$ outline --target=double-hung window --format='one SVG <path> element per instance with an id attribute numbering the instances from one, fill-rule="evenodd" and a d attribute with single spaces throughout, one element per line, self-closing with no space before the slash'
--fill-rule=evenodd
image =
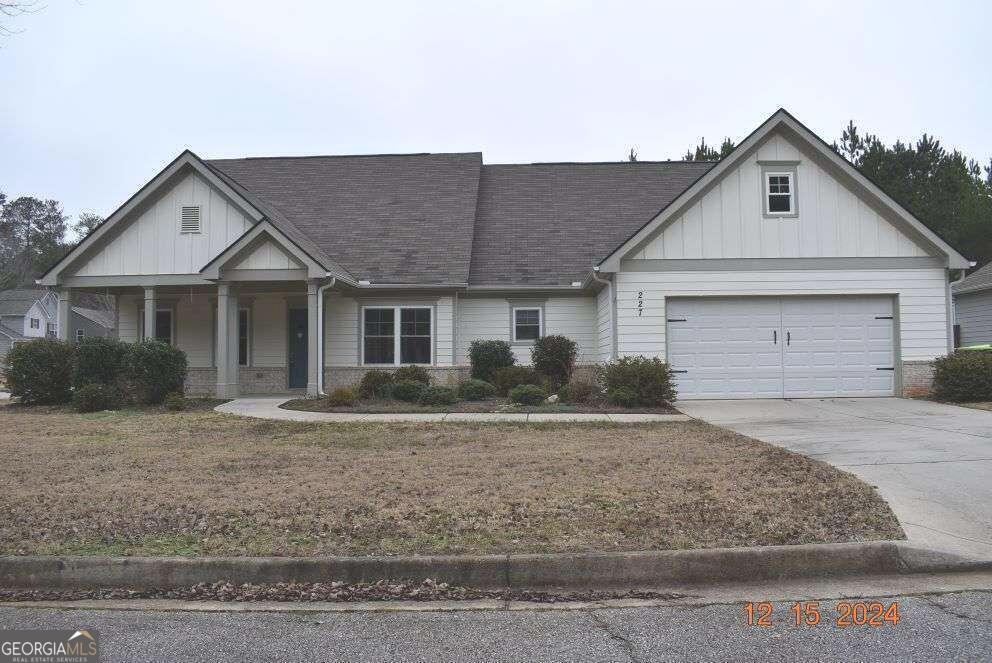
<path id="1" fill-rule="evenodd" d="M 542 330 L 542 311 L 540 307 L 515 307 L 513 310 L 513 341 L 516 343 L 529 343 L 537 340 L 541 336 Z"/>
<path id="2" fill-rule="evenodd" d="M 766 188 L 766 212 L 770 215 L 795 215 L 795 195 L 794 176 L 792 172 L 765 172 Z"/>
<path id="3" fill-rule="evenodd" d="M 155 313 L 154 330 L 154 339 L 171 345 L 173 341 L 173 314 L 172 309 L 157 309 Z M 144 313 L 143 309 L 138 309 L 140 338 L 145 339 L 151 338 L 146 332 L 144 328 Z"/>
<path id="4" fill-rule="evenodd" d="M 250 316 L 249 309 L 244 308 L 240 308 L 238 318 L 238 354 L 240 366 L 249 366 L 250 341 Z"/>
<path id="5" fill-rule="evenodd" d="M 362 347 L 364 364 L 375 365 L 427 364 L 433 363 L 433 311 L 431 307 L 398 306 L 392 307 L 371 306 L 363 308 L 363 332 Z"/>
<path id="6" fill-rule="evenodd" d="M 35 329 L 40 329 L 40 320 L 36 318 L 30 318 L 30 328 Z"/>

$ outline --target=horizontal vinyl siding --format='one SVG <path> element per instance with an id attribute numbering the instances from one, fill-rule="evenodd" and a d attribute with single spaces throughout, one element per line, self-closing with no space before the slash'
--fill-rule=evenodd
<path id="1" fill-rule="evenodd" d="M 212 300 L 208 295 L 200 293 L 189 297 L 182 297 L 177 300 L 161 299 L 157 304 L 158 308 L 172 307 L 174 312 L 175 345 L 186 353 L 189 367 L 194 368 L 208 368 L 213 366 L 213 317 L 215 313 L 216 299 Z M 139 304 L 143 307 L 143 301 Z"/>
<path id="2" fill-rule="evenodd" d="M 781 270 L 741 272 L 732 271 L 694 272 L 626 272 L 617 275 L 617 305 L 618 351 L 621 356 L 639 355 L 665 357 L 665 298 L 679 296 L 864 294 L 898 294 L 901 355 L 902 360 L 930 360 L 947 352 L 947 332 L 945 272 L 938 268 L 922 269 L 858 270 L 813 270 L 797 271 Z M 638 316 L 638 300 L 644 304 Z"/>
<path id="3" fill-rule="evenodd" d="M 503 340 L 511 343 L 510 301 L 522 303 L 531 301 L 544 308 L 544 334 L 549 335 L 564 335 L 579 343 L 579 362 L 594 362 L 598 361 L 597 328 L 597 303 L 594 297 L 555 297 L 539 300 L 523 296 L 510 298 L 460 298 L 458 304 L 458 318 L 456 363 L 462 366 L 469 363 L 468 349 L 473 340 Z M 525 364 L 530 363 L 530 344 L 513 345 L 513 350 L 518 362 Z"/>
<path id="4" fill-rule="evenodd" d="M 130 342 L 136 342 L 138 340 L 139 325 L 138 320 L 138 306 L 144 304 L 140 296 L 123 295 L 119 297 L 118 306 L 118 337 L 121 341 Z"/>
<path id="5" fill-rule="evenodd" d="M 596 321 L 597 343 L 596 354 L 599 362 L 606 362 L 610 361 L 612 354 L 613 313 L 612 308 L 612 285 L 605 287 L 598 293 L 596 301 Z"/>
<path id="6" fill-rule="evenodd" d="M 956 324 L 960 325 L 961 345 L 971 345 L 992 343 L 992 291 L 987 291 L 956 296 L 955 303 Z"/>
<path id="7" fill-rule="evenodd" d="M 288 324 L 286 299 L 282 297 L 260 297 L 251 301 L 251 365 L 257 367 L 285 367 L 287 363 L 287 336 Z"/>

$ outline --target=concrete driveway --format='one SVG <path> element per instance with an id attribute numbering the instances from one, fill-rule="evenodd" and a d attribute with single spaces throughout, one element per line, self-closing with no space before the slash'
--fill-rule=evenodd
<path id="1" fill-rule="evenodd" d="M 852 473 L 878 488 L 900 521 L 910 541 L 929 547 L 945 549 L 984 559 L 992 559 L 992 412 L 922 401 L 892 398 L 846 399 L 703 401 L 682 401 L 676 407 L 691 416 L 830 463 Z"/>

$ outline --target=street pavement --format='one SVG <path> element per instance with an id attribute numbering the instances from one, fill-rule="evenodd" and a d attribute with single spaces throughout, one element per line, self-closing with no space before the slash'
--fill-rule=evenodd
<path id="1" fill-rule="evenodd" d="M 925 547 L 942 549 L 980 559 L 992 559 L 992 412 L 927 401 L 893 398 L 847 398 L 835 399 L 685 401 L 676 405 L 682 412 L 711 423 L 822 460 L 852 473 L 877 488 L 898 518 L 910 542 Z"/>
<path id="2" fill-rule="evenodd" d="M 291 612 L 174 612 L 0 608 L 0 628 L 94 628 L 100 633 L 104 661 L 201 661 L 205 662 L 288 661 L 562 661 L 849 660 L 872 661 L 903 660 L 988 660 L 992 655 L 992 591 L 974 591 L 961 593 L 879 599 L 885 604 L 898 600 L 900 620 L 896 625 L 839 627 L 834 623 L 837 599 L 820 601 L 822 620 L 817 626 L 793 626 L 792 602 L 774 603 L 771 627 L 747 626 L 742 603 L 693 606 L 675 605 L 614 609 L 505 611 L 297 613 Z"/>

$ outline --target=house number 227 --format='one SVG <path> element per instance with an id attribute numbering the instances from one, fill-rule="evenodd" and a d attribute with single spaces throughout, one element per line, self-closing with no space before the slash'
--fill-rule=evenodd
<path id="1" fill-rule="evenodd" d="M 643 291 L 639 291 L 637 295 L 637 314 L 639 318 L 643 315 L 644 301 L 644 295 Z"/>

